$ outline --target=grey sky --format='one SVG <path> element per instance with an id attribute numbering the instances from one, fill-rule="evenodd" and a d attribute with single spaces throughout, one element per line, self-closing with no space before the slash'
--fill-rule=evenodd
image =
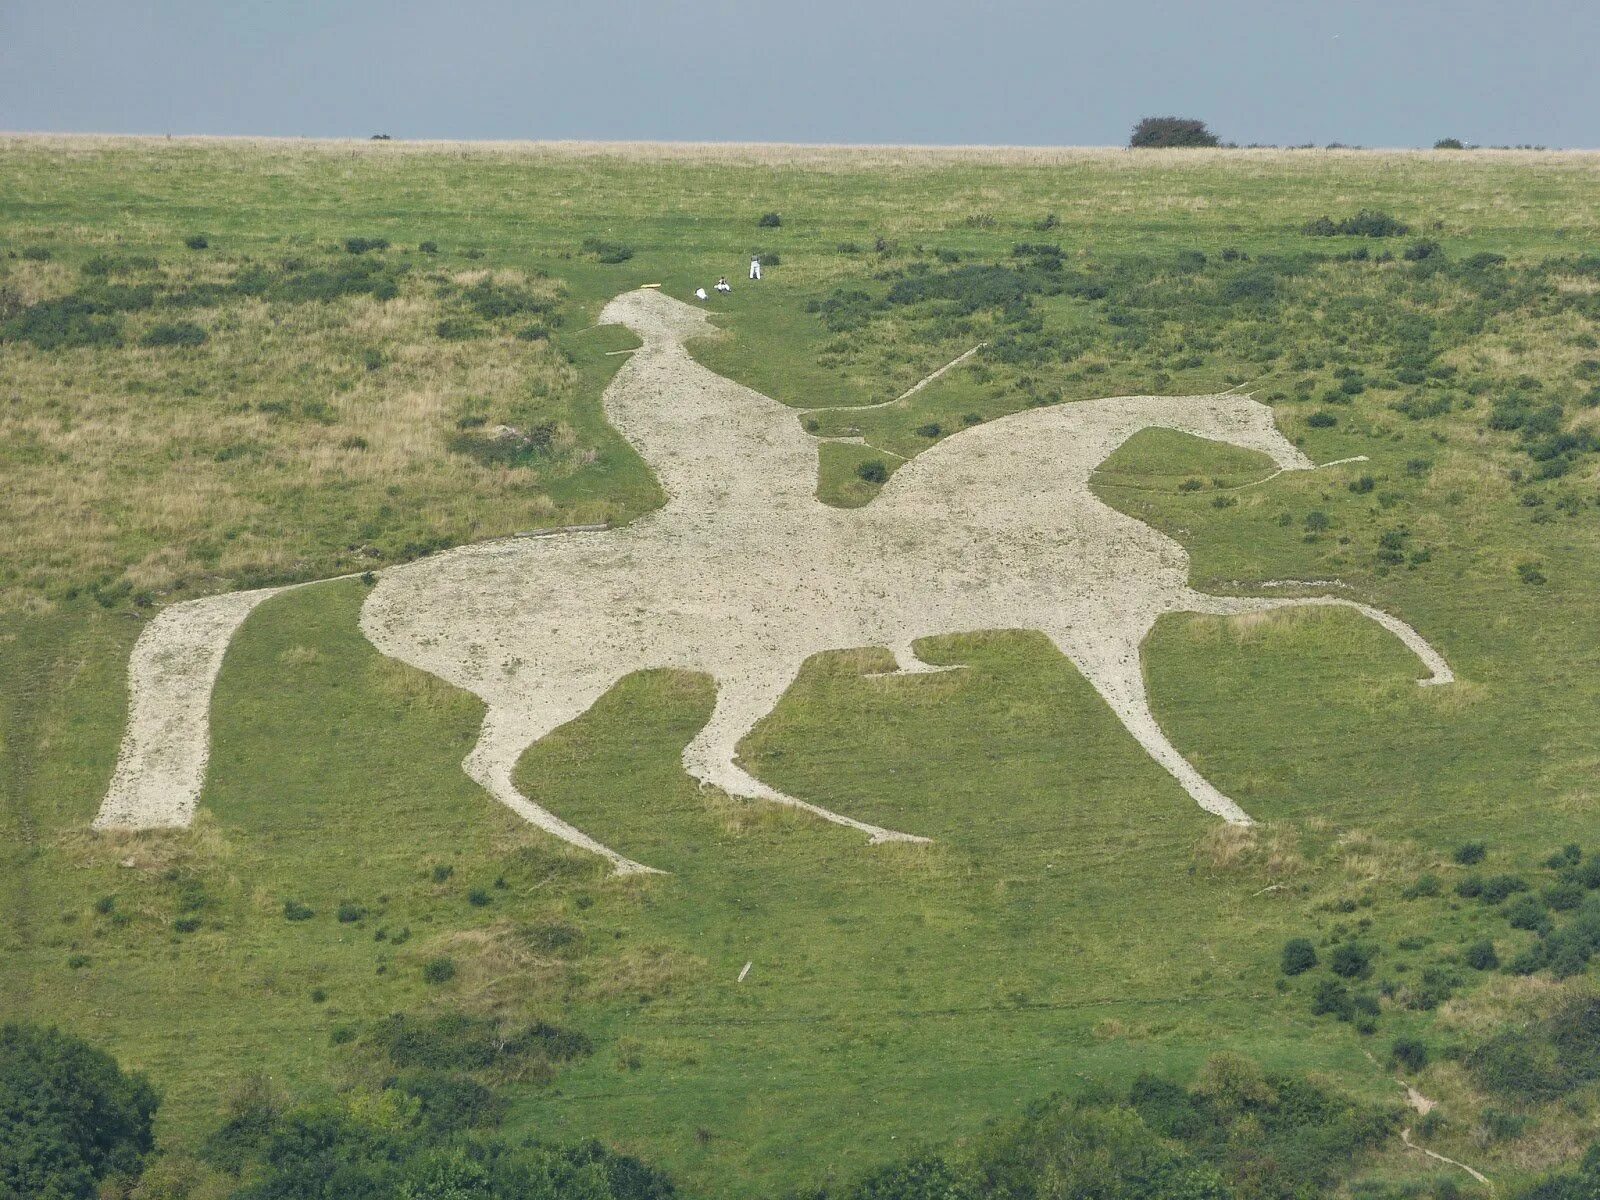
<path id="1" fill-rule="evenodd" d="M 1238 141 L 1425 145 L 1446 134 L 1477 142 L 1600 147 L 1600 0 L 1459 0 L 1455 2 L 1234 0 L 1100 3 L 928 0 L 662 0 L 656 3 L 527 0 L 0 0 L 0 130 L 125 132 L 479 138 L 566 138 L 1046 144 L 1119 144 L 1140 114 L 1202 116 L 1223 136 Z"/>

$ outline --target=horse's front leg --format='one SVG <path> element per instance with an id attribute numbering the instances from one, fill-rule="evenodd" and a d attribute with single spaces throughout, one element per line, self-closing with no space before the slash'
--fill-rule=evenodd
<path id="1" fill-rule="evenodd" d="M 765 800 L 798 808 L 828 821 L 865 832 L 872 843 L 891 841 L 925 842 L 930 839 L 894 831 L 852 818 L 778 791 L 750 775 L 737 762 L 737 745 L 776 705 L 799 670 L 797 666 L 716 679 L 718 691 L 715 707 L 706 725 L 685 749 L 682 761 L 687 772 L 705 785 L 715 786 L 733 796 Z"/>
<path id="2" fill-rule="evenodd" d="M 1049 633 L 1056 645 L 1076 665 L 1147 753 L 1178 781 L 1199 806 L 1233 824 L 1250 825 L 1253 820 L 1235 802 L 1207 781 L 1168 739 L 1151 710 L 1142 668 L 1141 647 L 1148 626 L 1099 632 L 1088 638 L 1067 633 Z"/>
<path id="3" fill-rule="evenodd" d="M 607 689 L 609 684 L 595 683 L 589 686 L 547 690 L 526 698 L 521 706 L 489 709 L 476 744 L 462 765 L 466 773 L 509 809 L 536 826 L 570 844 L 607 859 L 617 874 L 660 873 L 655 869 L 627 858 L 560 818 L 524 794 L 514 781 L 515 768 L 526 750 L 556 728 L 583 714 Z"/>

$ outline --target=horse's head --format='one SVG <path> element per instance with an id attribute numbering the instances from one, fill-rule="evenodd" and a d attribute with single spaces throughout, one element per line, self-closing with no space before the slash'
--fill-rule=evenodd
<path id="1" fill-rule="evenodd" d="M 664 342 L 678 344 L 691 338 L 714 334 L 718 330 L 709 320 L 705 310 L 675 299 L 654 288 L 640 288 L 617 296 L 607 303 L 599 315 L 596 324 L 620 324 L 626 326 L 648 345 Z"/>
<path id="2" fill-rule="evenodd" d="M 1172 427 L 1206 439 L 1230 444 L 1267 454 L 1282 471 L 1314 469 L 1315 464 L 1283 435 L 1277 426 L 1273 410 L 1246 395 L 1224 394 L 1211 396 L 1175 398 L 1169 402 Z"/>

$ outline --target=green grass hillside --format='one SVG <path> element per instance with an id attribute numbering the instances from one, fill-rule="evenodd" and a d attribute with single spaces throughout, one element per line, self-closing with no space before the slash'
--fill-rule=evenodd
<path id="1" fill-rule="evenodd" d="M 1045 1094 L 1122 1087 L 1144 1070 L 1186 1082 L 1219 1050 L 1395 1105 L 1395 1039 L 1430 1048 L 1407 1078 L 1442 1106 L 1412 1130 L 1420 1142 L 1511 1184 L 1568 1159 L 1595 1135 L 1600 1069 L 1538 1084 L 1498 1066 L 1497 1029 L 1534 1041 L 1600 973 L 1574 947 L 1599 918 L 1600 705 L 1600 155 L 1519 153 L 821 151 L 6 138 L 0 149 L 0 922 L 0 1018 L 52 1022 L 97 1041 L 157 1082 L 163 1146 L 197 1153 L 246 1076 L 314 1101 L 384 1074 L 383 1020 L 465 1014 L 505 1029 L 566 1031 L 493 1075 L 514 1132 L 602 1140 L 667 1168 L 692 1195 L 752 1197 L 854 1176 L 919 1144 L 967 1139 Z M 269 600 L 232 643 L 214 699 L 212 773 L 190 831 L 96 836 L 88 828 L 117 756 L 129 649 L 153 610 L 186 596 L 372 570 L 444 547 L 542 526 L 633 519 L 660 502 L 650 471 L 603 421 L 598 398 L 632 338 L 593 322 L 606 298 L 647 282 L 683 297 L 725 274 L 734 281 L 700 361 L 788 403 L 825 444 L 818 493 L 833 504 L 866 505 L 897 465 L 963 428 L 1032 406 L 1101 396 L 1250 389 L 1313 460 L 1368 460 L 1274 479 L 1264 458 L 1162 430 L 1137 435 L 1096 474 L 1100 497 L 1181 541 L 1204 590 L 1253 592 L 1265 580 L 1319 580 L 1408 620 L 1452 662 L 1458 684 L 1420 690 L 1416 660 L 1381 628 L 1346 610 L 1161 621 L 1144 650 L 1157 716 L 1190 761 L 1264 823 L 1249 833 L 1219 827 L 1132 741 L 1086 682 L 1035 632 L 998 630 L 922 643 L 923 657 L 966 670 L 888 679 L 880 647 L 820 655 L 742 749 L 751 771 L 783 791 L 935 838 L 931 846 L 865 846 L 857 833 L 696 788 L 677 761 L 713 701 L 709 680 L 666 671 L 636 674 L 519 764 L 529 794 L 607 844 L 671 873 L 617 880 L 500 808 L 459 769 L 483 713 L 476 699 L 374 652 L 355 627 L 366 585 L 349 578 Z M 1400 1186 L 1439 1168 L 1396 1142 L 1361 1169 Z M 799 411 L 888 401 L 980 342 L 980 353 L 904 403 L 853 413 Z M 1320 965 L 1286 977 L 1280 955 L 1289 938 L 1311 938 Z M 1487 938 L 1506 969 L 1476 967 L 1467 948 Z M 742 279 L 754 252 L 770 262 L 759 286 Z"/>

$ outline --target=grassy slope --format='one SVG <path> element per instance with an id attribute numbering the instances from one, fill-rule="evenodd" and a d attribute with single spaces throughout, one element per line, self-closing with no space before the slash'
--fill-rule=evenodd
<path id="1" fill-rule="evenodd" d="M 1311 435 L 1318 460 L 1365 452 L 1437 549 L 1425 568 L 1378 576 L 1356 551 L 1302 540 L 1299 518 L 1314 507 L 1333 514 L 1336 535 L 1366 540 L 1392 516 L 1343 488 L 1347 475 L 1284 477 L 1221 509 L 1179 479 L 1247 480 L 1258 464 L 1187 438 L 1145 434 L 1101 473 L 1106 499 L 1177 535 L 1192 552 L 1198 582 L 1338 576 L 1423 629 L 1462 673 L 1461 688 L 1422 692 L 1405 650 L 1353 613 L 1308 614 L 1248 623 L 1163 621 L 1146 652 L 1161 718 L 1201 768 L 1260 817 L 1284 820 L 1315 867 L 1288 893 L 1255 894 L 1276 877 L 1266 865 L 1225 872 L 1195 850 L 1212 827 L 1038 638 L 1017 633 L 938 641 L 927 654 L 969 670 L 905 680 L 866 679 L 870 652 L 821 658 L 744 750 L 760 775 L 798 794 L 939 838 L 933 849 L 867 848 L 846 832 L 697 794 L 675 760 L 711 700 L 702 680 L 639 675 L 528 757 L 523 774 L 557 812 L 672 876 L 618 883 L 531 835 L 482 798 L 457 768 L 478 715 L 475 702 L 376 656 L 354 631 L 358 583 L 301 591 L 260 609 L 232 649 L 217 696 L 215 772 L 197 831 L 107 844 L 82 833 L 110 770 L 122 713 L 122 667 L 138 623 L 77 604 L 4 620 L 6 834 L 5 1013 L 47 1017 L 101 1038 L 165 1087 L 164 1134 L 181 1143 L 204 1131 L 229 1080 L 257 1065 L 306 1090 L 337 1083 L 345 1052 L 326 1045 L 334 1026 L 441 999 L 419 981 L 420 961 L 447 952 L 464 964 L 448 1002 L 549 1014 L 592 1032 L 599 1051 L 548 1088 L 524 1088 L 516 1118 L 541 1131 L 601 1135 L 663 1161 L 699 1191 L 744 1195 L 880 1160 L 916 1138 L 959 1133 L 1044 1091 L 1157 1066 L 1184 1072 L 1220 1045 L 1334 1075 L 1373 1096 L 1393 1090 L 1349 1028 L 1307 1017 L 1303 997 L 1273 992 L 1275 950 L 1285 936 L 1331 922 L 1312 906 L 1330 891 L 1398 887 L 1378 850 L 1361 862 L 1321 848 L 1357 825 L 1379 849 L 1413 838 L 1426 858 L 1473 833 L 1510 857 L 1589 837 L 1594 827 L 1596 517 L 1535 526 L 1505 492 L 1503 447 L 1460 434 L 1447 478 L 1409 479 L 1405 461 L 1445 454 L 1426 427 L 1375 421 Z M 735 270 L 751 247 L 778 246 L 786 259 L 759 293 L 740 286 L 732 337 L 704 351 L 718 369 L 805 404 L 876 399 L 883 384 L 814 367 L 821 337 L 799 304 L 863 270 L 838 242 L 931 236 L 963 250 L 1001 252 L 1046 211 L 1062 213 L 1062 241 L 1271 249 L 1309 216 L 1370 204 L 1449 217 L 1461 248 L 1552 254 L 1593 223 L 1591 163 L 1553 160 L 1208 155 L 1144 165 L 1113 155 L 1057 165 L 891 165 L 875 170 L 409 152 L 377 148 L 99 147 L 1 145 L 0 233 L 8 246 L 101 239 L 164 249 L 197 228 L 240 252 L 361 233 L 485 248 L 485 265 L 546 269 L 566 281 L 580 314 L 620 288 L 657 279 L 677 288 Z M 918 418 L 985 401 L 955 376 L 884 430 L 911 450 Z M 583 930 L 582 953 L 552 958 L 519 950 L 518 929 L 559 919 Z M 628 240 L 636 258 L 602 267 L 577 250 L 588 235 Z M 897 367 L 909 382 L 950 355 L 911 347 Z M 198 932 L 171 931 L 195 880 L 204 899 Z M 1547 565 L 1549 585 L 1522 586 L 1510 566 L 1531 553 Z M 1216 385 L 1229 366 L 1214 362 L 1172 390 Z M 371 910 L 358 924 L 333 920 L 342 899 Z M 289 898 L 315 908 L 311 922 L 283 921 Z M 784 211 L 782 231 L 756 231 L 754 216 Z M 374 941 L 376 928 L 412 931 L 404 945 Z M 576 318 L 561 343 L 582 349 Z"/>

